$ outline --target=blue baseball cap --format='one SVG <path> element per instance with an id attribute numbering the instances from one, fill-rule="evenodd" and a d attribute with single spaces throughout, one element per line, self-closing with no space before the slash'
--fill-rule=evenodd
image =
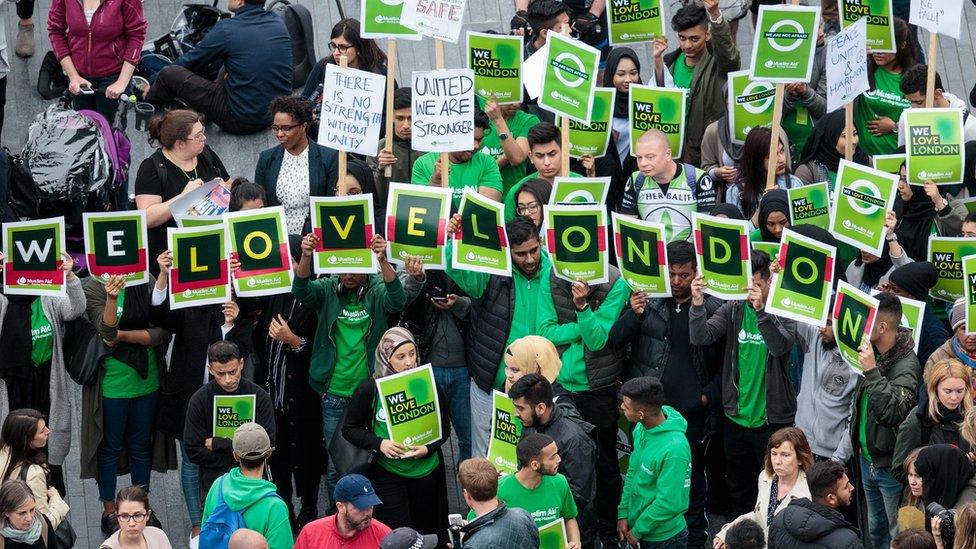
<path id="1" fill-rule="evenodd" d="M 340 479 L 335 486 L 334 495 L 335 501 L 352 504 L 356 508 L 360 510 L 365 510 L 371 507 L 383 503 L 376 494 L 369 480 L 361 474 L 348 474 Z"/>

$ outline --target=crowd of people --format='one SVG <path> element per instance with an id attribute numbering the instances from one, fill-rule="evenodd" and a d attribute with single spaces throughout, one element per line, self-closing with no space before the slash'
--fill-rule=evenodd
<path id="1" fill-rule="evenodd" d="M 6 414 L 0 433 L 0 535 L 6 547 L 59 548 L 72 538 L 63 468 L 73 435 L 80 441 L 81 477 L 97 480 L 105 547 L 171 547 L 149 503 L 150 472 L 178 471 L 193 540 L 201 547 L 349 548 L 539 547 L 539 528 L 563 519 L 567 547 L 703 548 L 976 548 L 976 337 L 966 331 L 966 303 L 937 301 L 928 295 L 940 276 L 926 254 L 931 235 L 976 238 L 976 217 L 962 201 L 976 195 L 976 126 L 968 104 L 936 77 L 935 107 L 965 111 L 966 170 L 960 186 L 909 185 L 902 164 L 895 207 L 887 216 L 881 255 L 860 251 L 814 225 L 792 225 L 787 189 L 822 181 L 833 190 L 848 145 L 857 164 L 904 151 L 904 111 L 925 105 L 927 70 L 906 1 L 894 1 L 896 53 L 868 53 L 871 90 L 856 100 L 853 128 L 845 126 L 843 111 L 826 112 L 825 39 L 839 30 L 836 1 L 824 0 L 812 80 L 787 86 L 778 156 L 770 163 L 770 128 L 753 127 L 742 145 L 731 142 L 727 106 L 728 73 L 745 68 L 735 38 L 738 18 L 776 0 L 743 1 L 738 12 L 715 0 L 672 0 L 670 24 L 680 43 L 655 38 L 650 59 L 606 42 L 606 1 L 518 0 L 510 32 L 523 35 L 526 57 L 568 23 L 578 38 L 601 50 L 600 79 L 616 90 L 607 155 L 575 159 L 565 174 L 560 162 L 564 140 L 550 113 L 531 100 L 509 106 L 483 99 L 473 119 L 475 147 L 443 156 L 411 148 L 411 89 L 399 86 L 387 111 L 393 126 L 375 157 L 350 156 L 341 175 L 337 152 L 314 141 L 325 66 L 345 56 L 348 66 L 386 75 L 386 55 L 353 18 L 334 23 L 327 56 L 315 64 L 302 91 L 292 96 L 292 40 L 281 17 L 265 9 L 265 0 L 228 0 L 233 17 L 218 22 L 197 45 L 167 66 L 147 70 L 140 59 L 147 26 L 139 0 L 54 0 L 46 20 L 52 48 L 66 75 L 75 106 L 114 116 L 120 94 L 131 90 L 158 108 L 148 132 L 156 151 L 136 169 L 134 207 L 146 212 L 150 278 L 146 285 L 76 276 L 70 255 L 64 254 L 65 297 L 0 295 L 0 398 Z M 381 226 L 370 243 L 378 273 L 313 276 L 312 257 L 321 237 L 311 228 L 309 197 L 371 193 L 377 219 L 385 219 L 390 182 L 441 186 L 443 171 L 455 197 L 447 235 L 460 231 L 458 205 L 463 188 L 504 203 L 512 276 L 427 267 L 415 256 L 391 265 Z M 875 327 L 860 349 L 860 372 L 843 362 L 830 321 L 821 329 L 764 310 L 776 261 L 754 248 L 748 300 L 723 300 L 706 293 L 693 242 L 692 213 L 746 220 L 754 242 L 779 243 L 786 228 L 838 249 L 837 277 L 878 296 Z M 166 242 L 173 202 L 215 178 L 231 190 L 230 211 L 283 206 L 295 276 L 291 293 L 174 310 L 168 298 L 173 255 Z M 608 176 L 607 211 L 665 224 L 671 296 L 651 298 L 631 288 L 613 265 L 606 284 L 570 283 L 557 277 L 540 232 L 556 176 Z M 441 439 L 420 447 L 393 441 L 379 404 L 376 380 L 430 363 L 444 427 Z M 689 89 L 682 156 L 674 156 L 664 133 L 649 129 L 630 147 L 629 91 L 645 75 L 656 85 Z M 261 153 L 250 173 L 230 173 L 206 140 L 209 122 L 230 133 L 272 132 L 280 144 Z M 495 390 L 510 396 L 523 431 L 516 447 L 518 472 L 502 476 L 487 458 Z M 224 438 L 214 435 L 216 398 L 253 395 L 254 419 Z M 20 0 L 16 55 L 33 56 L 33 0 Z M 97 356 L 73 354 L 70 341 L 80 318 L 105 345 Z M 450 522 L 448 454 L 454 458 L 467 518 Z M 915 332 L 903 326 L 903 298 L 928 302 Z M 73 360 L 96 369 L 94 381 L 79 388 L 65 373 Z M 342 454 L 368 453 L 367 465 L 348 471 Z M 72 433 L 71 403 L 81 402 L 81 433 Z M 717 533 L 709 528 L 709 516 L 729 519 Z M 329 508 L 318 508 L 323 476 Z M 122 474 L 131 474 L 132 487 L 116 485 Z M 455 438 L 456 453 L 442 451 Z"/>

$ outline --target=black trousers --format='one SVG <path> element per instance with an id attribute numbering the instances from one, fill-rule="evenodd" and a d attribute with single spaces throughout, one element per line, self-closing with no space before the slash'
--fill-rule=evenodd
<path id="1" fill-rule="evenodd" d="M 688 546 L 694 548 L 704 547 L 709 540 L 707 531 L 708 521 L 706 514 L 708 487 L 706 475 L 705 446 L 705 438 L 707 430 L 708 413 L 697 413 L 683 416 L 688 423 L 686 437 L 689 443 L 691 452 L 691 478 L 689 507 L 685 517 L 689 533 L 688 538 Z"/>
<path id="2" fill-rule="evenodd" d="M 16 13 L 19 19 L 30 19 L 33 15 L 35 4 L 35 0 L 18 0 L 16 4 Z"/>
<path id="3" fill-rule="evenodd" d="M 744 428 L 725 417 L 724 441 L 727 478 L 732 510 L 731 518 L 753 511 L 757 497 L 757 480 L 759 472 L 763 468 L 767 442 L 770 436 L 777 430 L 788 425 L 782 424 L 767 424 L 757 428 Z"/>
<path id="4" fill-rule="evenodd" d="M 597 445 L 597 453 L 595 470 L 597 487 L 594 502 L 596 517 L 596 531 L 601 538 L 616 537 L 617 508 L 621 499 L 623 482 L 618 460 L 616 444 L 617 438 L 618 407 L 616 388 L 611 386 L 605 388 L 569 394 L 584 420 L 596 426 L 594 432 Z"/>
<path id="5" fill-rule="evenodd" d="M 219 73 L 217 81 L 204 78 L 181 66 L 171 65 L 159 72 L 145 99 L 155 104 L 167 104 L 179 99 L 192 109 L 203 114 L 207 120 L 214 122 L 224 131 L 234 134 L 250 134 L 264 129 L 268 124 L 255 124 L 235 119 L 229 112 L 226 92 L 223 82 L 223 73 Z"/>
<path id="6" fill-rule="evenodd" d="M 37 366 L 31 370 L 31 378 L 11 378 L 7 380 L 9 408 L 12 411 L 25 408 L 33 409 L 41 413 L 48 418 L 50 414 L 50 385 L 51 365 L 49 361 L 41 365 Z M 50 473 L 49 484 L 57 489 L 62 496 L 67 497 L 66 486 L 62 466 L 49 464 L 48 468 Z M 2 77 L 0 88 L 5 92 L 7 79 Z M 0 107 L 0 128 L 2 128 L 2 107 Z"/>
<path id="7" fill-rule="evenodd" d="M 322 454 L 321 433 L 321 423 L 319 415 L 313 415 L 307 418 L 297 418 L 280 411 L 275 411 L 276 436 L 275 449 L 269 461 L 272 478 L 279 494 L 288 506 L 293 528 L 300 526 L 297 522 L 292 497 L 294 493 L 300 499 L 302 513 L 312 519 L 317 518 L 317 502 L 324 461 Z"/>
<path id="8" fill-rule="evenodd" d="M 437 547 L 445 549 L 448 538 L 447 531 L 447 519 L 448 509 L 443 455 L 441 455 L 439 466 L 426 476 L 414 479 L 404 477 L 391 473 L 375 462 L 371 467 L 367 476 L 382 504 L 374 507 L 374 518 L 393 529 L 408 526 L 423 534 L 437 534 L 440 541 Z"/>

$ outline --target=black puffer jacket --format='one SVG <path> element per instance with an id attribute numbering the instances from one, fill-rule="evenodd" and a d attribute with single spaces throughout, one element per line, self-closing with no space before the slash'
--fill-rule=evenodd
<path id="1" fill-rule="evenodd" d="M 525 428 L 524 433 L 540 433 L 552 437 L 556 443 L 561 459 L 558 471 L 567 478 L 574 499 L 579 509 L 583 509 L 593 499 L 595 487 L 594 479 L 596 454 L 596 444 L 593 438 L 594 426 L 583 420 L 575 406 L 569 398 L 556 399 L 554 409 L 547 423 Z"/>
<path id="2" fill-rule="evenodd" d="M 487 286 L 480 299 L 473 299 L 470 314 L 470 325 L 477 328 L 468 331 L 466 353 L 470 376 L 479 389 L 490 394 L 508 339 L 515 302 L 512 278 L 494 275 L 489 278 Z"/>
<path id="3" fill-rule="evenodd" d="M 778 549 L 859 549 L 864 548 L 857 529 L 846 521 L 839 512 L 806 498 L 799 498 L 793 500 L 784 510 L 775 515 L 768 533 L 768 547 Z"/>

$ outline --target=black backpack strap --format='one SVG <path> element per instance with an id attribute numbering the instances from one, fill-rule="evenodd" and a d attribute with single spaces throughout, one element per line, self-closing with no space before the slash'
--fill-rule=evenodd
<path id="1" fill-rule="evenodd" d="M 153 161 L 153 165 L 158 179 L 160 183 L 160 188 L 164 187 L 167 180 L 167 171 L 165 168 L 165 160 L 162 152 L 162 148 L 160 148 L 151 155 Z"/>
<path id="2" fill-rule="evenodd" d="M 29 472 L 29 465 L 25 466 L 21 464 L 19 476 L 19 480 L 20 480 L 26 483 L 27 481 L 28 476 Z"/>

